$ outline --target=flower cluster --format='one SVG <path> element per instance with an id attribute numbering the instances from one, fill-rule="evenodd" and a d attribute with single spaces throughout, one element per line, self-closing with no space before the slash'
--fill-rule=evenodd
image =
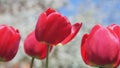
<path id="1" fill-rule="evenodd" d="M 46 12 L 41 13 L 38 19 L 35 29 L 29 33 L 26 37 L 24 41 L 24 49 L 25 53 L 33 58 L 36 58 L 41 60 L 46 58 L 46 68 L 48 68 L 48 60 L 49 52 L 51 52 L 55 45 L 56 46 L 63 46 L 69 42 L 76 36 L 80 29 L 82 25 L 83 24 L 78 22 L 72 25 L 71 24 L 67 17 L 66 17 L 61 14 L 50 8 L 45 11 Z M 89 34 L 84 34 L 82 38 L 82 42 L 80 46 L 80 50 L 83 60 L 86 64 L 94 67 L 105 68 L 116 68 L 119 66 L 120 62 L 120 26 L 116 25 L 117 24 L 112 24 L 112 25 L 105 27 L 104 27 L 100 25 L 95 25 L 92 29 Z M 0 25 L 0 61 L 8 61 L 12 60 L 15 56 L 18 50 L 19 46 L 20 39 L 21 37 L 19 31 L 14 29 L 12 26 L 2 25 Z M 30 67 L 32 68 L 32 66 Z"/>

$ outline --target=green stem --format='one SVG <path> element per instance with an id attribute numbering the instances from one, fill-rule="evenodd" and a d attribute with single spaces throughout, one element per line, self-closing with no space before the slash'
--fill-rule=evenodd
<path id="1" fill-rule="evenodd" d="M 34 59 L 36 58 L 32 57 L 30 68 L 33 68 Z"/>
<path id="2" fill-rule="evenodd" d="M 47 48 L 47 53 L 46 57 L 47 55 L 46 60 L 46 68 L 50 67 L 49 66 L 49 50 L 50 52 L 49 48 L 50 50 L 50 45 L 48 45 Z"/>

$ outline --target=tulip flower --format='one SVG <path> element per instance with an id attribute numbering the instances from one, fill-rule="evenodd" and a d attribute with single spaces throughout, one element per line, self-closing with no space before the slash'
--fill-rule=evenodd
<path id="1" fill-rule="evenodd" d="M 120 39 L 119 41 L 120 35 L 119 36 L 120 32 L 120 27 L 118 30 L 118 26 L 114 25 L 109 26 L 107 27 L 103 27 L 99 25 L 95 25 L 97 26 L 94 26 L 90 33 L 91 34 L 85 34 L 82 39 L 81 48 L 81 52 L 83 60 L 87 65 L 93 66 L 101 68 L 115 68 L 119 65 L 120 59 Z"/>
<path id="2" fill-rule="evenodd" d="M 34 57 L 42 60 L 42 59 L 46 58 L 47 48 L 48 45 L 44 44 L 46 43 L 42 43 L 36 40 L 35 35 L 34 31 L 33 33 L 32 31 L 26 38 L 24 42 L 24 49 L 26 53 L 27 54 L 32 57 Z M 51 45 L 50 50 L 52 50 L 52 46 Z"/>
<path id="3" fill-rule="evenodd" d="M 33 66 L 34 60 L 36 58 L 41 59 L 41 60 L 46 58 L 47 55 L 48 57 L 48 53 L 49 49 L 50 49 L 51 52 L 53 46 L 49 46 L 50 48 L 48 49 L 48 45 L 45 43 L 37 41 L 35 37 L 35 32 L 34 31 L 30 33 L 26 38 L 24 42 L 24 49 L 26 53 L 27 54 L 32 57 L 30 68 L 34 67 Z"/>
<path id="4" fill-rule="evenodd" d="M 82 23 L 76 23 L 73 25 L 71 25 L 69 21 L 66 17 L 61 15 L 61 14 L 50 8 L 49 9 L 42 13 L 39 17 L 36 25 L 35 32 L 36 39 L 41 42 L 44 42 L 48 44 L 55 45 L 59 45 L 57 44 L 63 45 L 67 43 L 73 39 L 76 35 L 80 29 L 82 25 Z"/>
<path id="5" fill-rule="evenodd" d="M 18 30 L 16 30 L 11 26 L 4 25 L 0 25 L 0 61 L 8 61 L 12 60 L 15 56 L 18 50 L 20 39 L 20 35 Z"/>
<path id="6" fill-rule="evenodd" d="M 76 35 L 80 29 L 82 25 L 82 23 L 76 23 L 73 25 L 71 25 L 68 19 L 66 19 L 68 18 L 64 16 L 54 10 L 50 8 L 48 9 L 39 16 L 35 29 L 35 35 L 36 39 L 40 42 L 46 43 L 48 46 L 47 50 L 48 48 L 49 49 L 50 46 L 49 45 L 55 46 L 59 45 L 63 45 L 67 43 L 73 39 Z M 46 66 L 46 68 L 48 68 L 48 58 L 49 50 L 48 50 L 47 51 Z"/>

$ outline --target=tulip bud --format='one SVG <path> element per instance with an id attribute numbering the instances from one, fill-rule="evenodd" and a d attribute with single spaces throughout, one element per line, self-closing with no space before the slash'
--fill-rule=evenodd
<path id="1" fill-rule="evenodd" d="M 16 30 L 11 26 L 4 25 L 0 25 L 0 61 L 9 61 L 14 58 L 18 50 L 20 39 L 20 35 L 18 30 Z"/>
<path id="2" fill-rule="evenodd" d="M 37 41 L 35 37 L 35 33 L 33 32 L 31 32 L 26 38 L 24 42 L 24 47 L 25 53 L 32 57 L 34 57 L 42 60 L 42 59 L 46 58 L 47 48 L 48 45 L 45 43 Z M 51 51 L 53 46 L 50 46 L 50 51 Z"/>

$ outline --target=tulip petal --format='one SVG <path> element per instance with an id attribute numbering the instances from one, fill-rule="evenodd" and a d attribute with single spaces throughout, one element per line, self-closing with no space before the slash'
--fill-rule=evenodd
<path id="1" fill-rule="evenodd" d="M 70 35 L 67 36 L 61 43 L 61 45 L 63 45 L 67 43 L 73 39 L 76 35 L 80 29 L 82 25 L 82 23 L 77 23 L 73 25 L 71 31 Z"/>
<path id="2" fill-rule="evenodd" d="M 20 46 L 12 46 L 14 45 L 18 45 L 19 41 L 20 41 L 20 37 L 16 35 L 17 36 L 12 36 L 14 37 L 10 38 L 8 43 L 9 45 L 9 49 L 6 50 L 6 53 L 8 53 L 4 55 L 7 57 L 5 58 L 10 57 L 10 58 L 6 60 L 11 60 L 16 54 L 18 50 L 18 47 Z M 13 42 L 15 43 L 11 43 L 11 41 Z M 15 55 L 10 55 L 13 54 Z"/>
<path id="3" fill-rule="evenodd" d="M 56 12 L 56 11 L 50 8 L 45 11 L 47 15 L 47 16 L 52 13 L 55 12 Z"/>
<path id="4" fill-rule="evenodd" d="M 45 46 L 40 48 L 44 48 L 45 49 L 41 50 L 41 54 L 39 54 L 40 59 L 42 59 L 46 58 L 47 48 L 47 46 L 50 46 L 50 52 L 51 52 L 53 48 L 54 47 L 50 45 L 46 45 L 45 43 L 41 43 Z M 41 44 L 41 46 L 42 46 L 42 45 Z"/>
<path id="5" fill-rule="evenodd" d="M 90 34 L 89 38 L 90 37 L 92 37 L 97 30 L 103 26 L 100 25 L 96 25 L 91 29 Z"/>
<path id="6" fill-rule="evenodd" d="M 87 34 L 86 34 L 82 37 L 81 48 L 81 55 L 83 59 L 86 64 L 89 64 L 89 60 L 86 55 L 86 50 L 85 49 L 86 45 L 85 47 L 85 42 L 89 35 Z"/>
<path id="7" fill-rule="evenodd" d="M 120 26 L 116 25 L 117 24 L 112 24 L 112 25 L 107 28 L 109 28 L 113 30 L 117 35 L 119 38 L 120 41 Z"/>
<path id="8" fill-rule="evenodd" d="M 71 26 L 70 22 L 65 18 L 67 17 L 61 16 L 62 15 L 56 12 L 55 12 L 51 14 L 47 17 L 47 21 L 46 28 L 44 31 L 45 32 L 44 35 L 44 40 L 47 40 L 47 42 L 55 45 L 59 43 L 67 37 L 65 36 L 68 36 L 71 32 Z"/>
<path id="9" fill-rule="evenodd" d="M 0 31 L 0 49 L 1 49 L 0 53 L 0 57 L 5 58 L 5 53 L 7 53 L 5 48 L 9 45 L 5 45 L 8 43 L 9 37 L 6 35 L 10 34 L 10 31 L 8 31 L 8 28 L 4 26 L 3 26 Z"/>
<path id="10" fill-rule="evenodd" d="M 110 25 L 106 28 L 109 28 L 113 30 L 114 28 L 115 27 L 119 25 L 113 24 Z"/>
<path id="11" fill-rule="evenodd" d="M 39 17 L 38 22 L 37 20 L 37 24 L 35 30 L 35 35 L 37 40 L 39 41 L 43 41 L 44 36 L 43 38 L 44 34 L 44 33 L 46 26 L 45 27 L 47 18 L 46 13 L 42 13 Z"/>
<path id="12" fill-rule="evenodd" d="M 119 39 L 120 42 L 120 26 L 116 25 L 117 24 L 113 24 L 109 26 L 108 27 L 108 28 L 114 31 L 117 35 Z M 120 51 L 119 54 L 118 59 L 114 65 L 114 67 L 118 68 L 117 67 L 119 66 L 120 62 Z"/>
<path id="13" fill-rule="evenodd" d="M 117 68 L 119 66 L 120 62 L 120 52 L 118 53 L 119 55 L 117 60 L 114 64 L 114 67 Z"/>

